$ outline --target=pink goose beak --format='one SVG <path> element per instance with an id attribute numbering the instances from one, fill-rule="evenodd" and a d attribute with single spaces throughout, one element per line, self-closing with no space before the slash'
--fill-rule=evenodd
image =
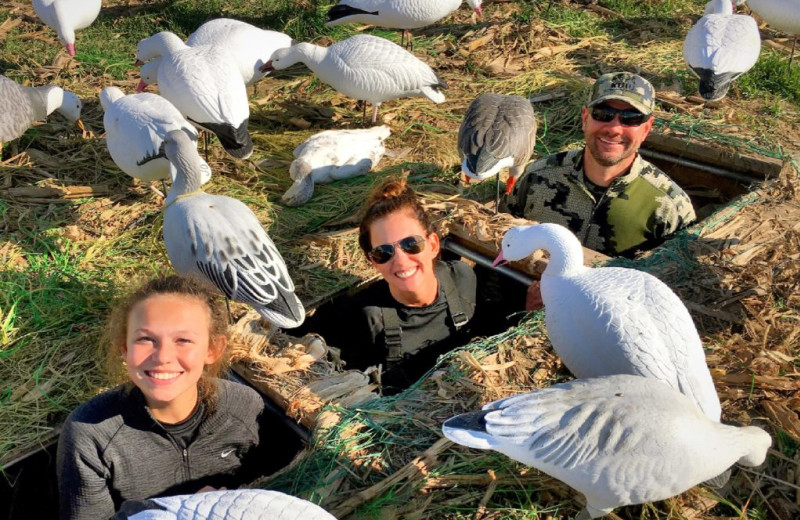
<path id="1" fill-rule="evenodd" d="M 503 254 L 502 249 L 495 259 L 492 264 L 492 267 L 496 267 L 507 262 L 504 257 Z"/>
<path id="2" fill-rule="evenodd" d="M 140 81 L 138 84 L 136 89 L 137 93 L 139 93 L 144 92 L 147 88 L 148 84 L 143 80 L 140 79 Z"/>
<path id="3" fill-rule="evenodd" d="M 272 60 L 268 60 L 265 64 L 260 67 L 260 71 L 263 72 L 270 72 L 274 70 L 273 66 L 272 65 Z"/>
<path id="4" fill-rule="evenodd" d="M 74 44 L 66 44 L 66 49 L 68 53 L 71 57 L 74 57 L 75 55 L 75 49 Z"/>
<path id="5" fill-rule="evenodd" d="M 482 17 L 482 6 L 479 6 L 475 8 L 474 11 L 478 16 L 478 17 Z"/>

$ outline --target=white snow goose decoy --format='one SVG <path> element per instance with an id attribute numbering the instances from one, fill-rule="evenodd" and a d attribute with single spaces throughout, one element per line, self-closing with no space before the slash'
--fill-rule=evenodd
<path id="1" fill-rule="evenodd" d="M 173 130 L 183 130 L 196 145 L 197 139 L 197 131 L 168 100 L 158 95 L 147 93 L 125 95 L 119 88 L 111 86 L 103 89 L 100 94 L 100 102 L 105 112 L 103 121 L 106 132 L 106 144 L 112 158 L 119 168 L 131 177 L 148 182 L 167 179 L 174 180 L 176 173 L 174 166 L 162 155 L 161 146 L 167 133 Z M 211 175 L 211 168 L 201 158 L 201 184 L 207 182 Z"/>
<path id="2" fill-rule="evenodd" d="M 325 48 L 305 42 L 298 43 L 288 48 L 275 51 L 268 62 L 262 67 L 263 71 L 284 69 L 299 62 L 303 63 L 316 74 L 318 78 L 346 96 L 373 104 L 372 123 L 376 123 L 378 107 L 385 101 L 402 97 L 423 96 L 436 103 L 441 103 L 446 99 L 440 90 L 448 88 L 445 82 L 425 63 L 401 47 L 383 38 L 367 35 L 356 35 Z"/>
<path id="3" fill-rule="evenodd" d="M 471 448 L 495 450 L 562 481 L 586 496 L 586 506 L 575 519 L 583 520 L 602 517 L 618 507 L 667 499 L 724 472 L 736 463 L 746 466 L 758 466 L 764 462 L 771 440 L 770 435 L 758 427 L 734 427 L 711 420 L 689 398 L 659 381 L 632 375 L 612 375 L 600 378 L 577 380 L 486 404 L 482 410 L 456 416 L 443 423 L 443 433 L 448 439 Z"/>
<path id="4" fill-rule="evenodd" d="M 189 121 L 215 134 L 226 151 L 235 158 L 246 159 L 252 154 L 253 144 L 247 129 L 249 120 L 249 107 L 246 88 L 235 60 L 227 50 L 210 45 L 188 47 L 175 33 L 161 32 L 139 42 L 137 49 L 139 61 L 143 62 L 161 57 L 157 72 L 157 79 L 161 95 L 171 102 Z"/>
<path id="5" fill-rule="evenodd" d="M 259 70 L 265 62 L 265 56 L 269 57 L 276 49 L 291 47 L 292 39 L 287 35 L 276 31 L 264 30 L 247 23 L 233 19 L 221 18 L 208 21 L 203 24 L 193 33 L 188 38 L 186 44 L 191 47 L 210 45 L 226 49 L 235 60 L 245 83 L 248 87 L 268 74 Z"/>
<path id="6" fill-rule="evenodd" d="M 203 163 L 191 138 L 182 129 L 168 132 L 164 142 L 164 154 L 177 170 L 177 176 L 167 197 L 164 212 L 163 234 L 167 253 L 176 272 L 210 282 L 228 298 L 251 306 L 265 319 L 279 327 L 292 328 L 299 326 L 305 320 L 305 312 L 302 304 L 294 292 L 295 286 L 288 273 L 283 258 L 253 212 L 242 201 L 229 197 L 204 193 L 200 187 L 200 176 Z"/>
<path id="7" fill-rule="evenodd" d="M 95 20 L 99 14 L 101 7 L 101 0 L 33 0 L 33 8 L 37 15 L 47 26 L 56 31 L 58 38 L 65 46 L 70 56 L 75 56 L 75 31 L 89 27 Z"/>
<path id="8" fill-rule="evenodd" d="M 121 520 L 178 520 L 182 519 L 203 520 L 336 520 L 333 516 L 317 505 L 305 500 L 275 491 L 259 489 L 239 489 L 235 490 L 214 491 L 184 495 L 161 497 L 143 500 L 124 502 L 120 512 L 113 518 Z"/>
<path id="9" fill-rule="evenodd" d="M 535 143 L 537 126 L 535 115 L 531 103 L 526 99 L 518 96 L 485 93 L 478 96 L 468 107 L 458 133 L 458 145 L 459 153 L 462 158 L 462 171 L 468 179 L 483 180 L 496 175 L 497 185 L 496 210 L 499 199 L 499 171 L 504 168 L 509 168 L 509 176 L 506 186 L 506 194 L 510 194 L 516 181 L 523 172 L 526 164 L 532 155 Z"/>
<path id="10" fill-rule="evenodd" d="M 407 38 L 408 45 L 411 45 L 411 35 L 409 30 L 429 26 L 447 16 L 459 8 L 463 0 L 341 0 L 328 11 L 328 21 L 326 25 L 332 26 L 348 23 L 360 23 L 395 29 L 402 29 L 401 46 Z M 478 16 L 482 15 L 481 0 L 466 0 Z"/>
<path id="11" fill-rule="evenodd" d="M 310 199 L 313 194 L 315 184 L 325 184 L 338 180 L 366 174 L 378 164 L 385 151 L 383 142 L 391 133 L 388 126 L 378 126 L 366 129 L 328 130 L 312 136 L 295 148 L 293 154 L 295 158 L 289 169 L 290 176 L 294 183 L 282 197 L 282 201 L 289 206 L 298 206 Z"/>
<path id="12" fill-rule="evenodd" d="M 581 378 L 620 374 L 630 374 L 657 379 L 685 394 L 696 403 L 711 420 L 720 421 L 721 407 L 705 358 L 702 343 L 689 312 L 679 298 L 669 287 L 652 275 L 633 269 L 617 267 L 584 267 L 582 247 L 575 235 L 566 228 L 556 224 L 546 223 L 510 228 L 503 237 L 501 251 L 494 263 L 521 260 L 537 250 L 546 250 L 551 257 L 541 277 L 541 292 L 546 311 L 545 320 L 550 343 L 565 365 L 574 375 Z"/>
<path id="13" fill-rule="evenodd" d="M 735 79 L 752 68 L 758 60 L 761 44 L 760 36 L 757 24 L 751 16 L 733 14 L 733 6 L 730 0 L 711 0 L 706 7 L 706 13 L 689 31 L 684 41 L 683 55 L 690 68 L 700 78 L 699 89 L 700 94 L 706 101 L 717 101 L 724 97 Z"/>
<path id="14" fill-rule="evenodd" d="M 797 41 L 797 35 L 800 34 L 800 4 L 795 0 L 735 0 L 735 4 L 738 6 L 746 3 L 749 8 L 758 15 L 769 25 L 773 28 L 788 34 L 794 36 L 794 42 L 789 62 L 789 66 L 791 66 Z"/>
<path id="15" fill-rule="evenodd" d="M 0 74 L 0 146 L 3 142 L 12 140 L 22 135 L 34 122 L 44 119 L 54 111 L 58 111 L 68 119 L 77 123 L 82 130 L 83 125 L 80 119 L 82 105 L 80 100 L 76 95 L 57 86 L 47 86 L 29 87 L 21 85 Z"/>

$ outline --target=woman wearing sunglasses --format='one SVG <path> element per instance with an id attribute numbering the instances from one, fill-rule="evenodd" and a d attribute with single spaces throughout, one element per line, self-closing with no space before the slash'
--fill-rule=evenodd
<path id="1" fill-rule="evenodd" d="M 341 356 L 349 368 L 365 369 L 371 366 L 382 366 L 381 380 L 384 394 L 408 387 L 434 365 L 439 355 L 467 342 L 476 302 L 476 276 L 468 265 L 460 261 L 439 261 L 440 240 L 416 195 L 403 179 L 390 179 L 377 188 L 367 202 L 359 233 L 359 243 L 369 262 L 383 278 L 352 296 L 347 303 L 337 302 L 335 311 L 320 308 L 302 329 L 320 333 L 329 343 L 341 349 Z"/>
<path id="2" fill-rule="evenodd" d="M 668 236 L 696 219 L 692 205 L 685 192 L 663 172 L 636 153 L 653 126 L 653 112 L 655 105 L 655 91 L 649 82 L 636 74 L 620 72 L 603 75 L 595 82 L 590 102 L 582 108 L 581 122 L 586 144 L 583 149 L 558 153 L 538 160 L 528 167 L 512 193 L 504 199 L 501 209 L 534 221 L 557 223 L 569 228 L 576 234 L 583 245 L 611 256 L 631 256 L 638 250 L 652 248 Z"/>
<path id="3" fill-rule="evenodd" d="M 429 217 L 414 192 L 403 179 L 390 179 L 376 189 L 368 201 L 359 231 L 359 245 L 370 263 L 381 275 L 383 279 L 360 293 L 359 327 L 364 341 L 351 357 L 360 364 L 383 364 L 382 382 L 386 391 L 407 387 L 433 366 L 439 355 L 467 341 L 470 322 L 474 314 L 476 295 L 476 276 L 468 265 L 460 261 L 444 262 L 437 259 L 440 251 L 440 239 L 434 230 Z"/>

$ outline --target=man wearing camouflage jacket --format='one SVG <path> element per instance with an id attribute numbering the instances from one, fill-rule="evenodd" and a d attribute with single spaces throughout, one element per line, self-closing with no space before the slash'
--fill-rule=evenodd
<path id="1" fill-rule="evenodd" d="M 573 231 L 584 246 L 612 256 L 630 256 L 637 250 L 650 248 L 661 242 L 664 238 L 694 221 L 695 215 L 690 199 L 680 187 L 658 168 L 641 158 L 637 152 L 652 127 L 655 93 L 651 83 L 633 73 L 621 72 L 602 75 L 594 85 L 591 100 L 582 110 L 582 127 L 586 141 L 584 149 L 558 153 L 538 160 L 528 167 L 513 191 L 502 202 L 501 210 L 532 220 L 561 224 Z"/>

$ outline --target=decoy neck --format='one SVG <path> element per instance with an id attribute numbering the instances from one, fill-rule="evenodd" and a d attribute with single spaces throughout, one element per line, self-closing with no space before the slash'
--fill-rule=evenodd
<path id="1" fill-rule="evenodd" d="M 198 152 L 195 144 L 185 130 L 180 129 L 168 132 L 163 143 L 163 152 L 165 156 L 174 167 L 176 171 L 173 187 L 169 192 L 166 202 L 168 206 L 180 196 L 201 190 L 201 173 L 204 167 L 204 163 Z"/>
<path id="2" fill-rule="evenodd" d="M 712 14 L 733 15 L 733 4 L 731 0 L 710 0 L 706 5 L 704 13 L 707 15 Z"/>
<path id="3" fill-rule="evenodd" d="M 261 69 L 262 72 L 273 70 L 281 70 L 301 62 L 305 64 L 310 69 L 314 71 L 316 66 L 324 59 L 329 49 L 306 42 L 300 42 L 290 47 L 279 49 L 274 52 L 267 63 Z"/>
<path id="4" fill-rule="evenodd" d="M 152 59 L 160 56 L 167 55 L 187 47 L 185 43 L 175 34 L 168 31 L 163 31 L 144 39 L 140 40 L 137 46 L 137 59 L 142 62 L 146 62 Z"/>
<path id="5" fill-rule="evenodd" d="M 565 227 L 556 224 L 544 223 L 530 226 L 518 226 L 507 231 L 502 242 L 502 255 L 505 260 L 512 261 L 520 260 L 539 250 L 546 250 L 549 254 L 549 262 L 542 276 L 568 276 L 576 274 L 586 269 L 583 263 L 583 249 L 577 237 Z"/>
<path id="6" fill-rule="evenodd" d="M 744 437 L 745 441 L 739 444 L 745 446 L 748 450 L 736 461 L 743 466 L 753 467 L 761 465 L 765 459 L 772 442 L 771 436 L 766 432 L 760 428 L 752 426 L 737 428 L 730 434 Z"/>
<path id="7" fill-rule="evenodd" d="M 120 88 L 114 86 L 104 87 L 99 96 L 100 103 L 104 111 L 107 111 L 110 105 L 115 101 L 125 96 L 125 95 Z"/>

